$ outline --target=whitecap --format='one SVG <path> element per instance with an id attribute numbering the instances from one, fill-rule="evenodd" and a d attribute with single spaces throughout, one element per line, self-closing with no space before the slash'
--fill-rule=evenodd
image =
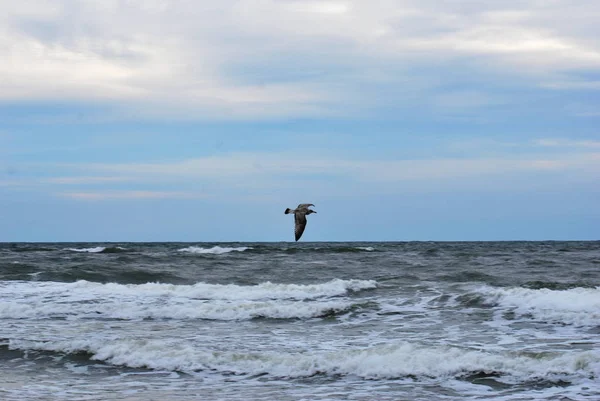
<path id="1" fill-rule="evenodd" d="M 180 249 L 177 251 L 198 254 L 214 254 L 218 255 L 233 252 L 242 252 L 253 248 L 249 247 L 225 247 L 215 246 L 211 248 L 204 248 L 196 246 L 191 246 L 184 248 Z"/>
<path id="2" fill-rule="evenodd" d="M 509 383 L 542 380 L 552 381 L 571 380 L 585 380 L 599 375 L 600 355 L 593 351 L 570 352 L 531 356 L 505 352 L 489 352 L 446 346 L 427 346 L 405 342 L 367 347 L 342 348 L 329 351 L 292 352 L 275 350 L 246 350 L 216 351 L 191 341 L 166 339 L 162 340 L 133 339 L 125 338 L 108 341 L 102 339 L 83 338 L 75 340 L 38 342 L 19 340 L 10 340 L 10 349 L 37 350 L 71 353 L 89 352 L 93 359 L 112 364 L 137 368 L 142 367 L 158 370 L 190 372 L 203 370 L 244 375 L 267 375 L 286 378 L 309 377 L 316 374 L 339 375 L 350 375 L 368 379 L 393 379 L 405 377 L 437 378 L 441 379 L 458 378 L 482 372 L 497 375 L 500 380 Z"/>
<path id="3" fill-rule="evenodd" d="M 289 299 L 304 300 L 344 295 L 350 292 L 376 288 L 378 282 L 371 280 L 348 279 L 350 280 L 334 279 L 327 282 L 315 284 L 291 284 L 264 282 L 256 285 L 212 284 L 201 282 L 191 285 L 181 285 L 158 283 L 132 284 L 102 283 L 81 280 L 72 283 L 52 282 L 27 282 L 17 281 L 0 283 L 2 290 L 2 298 L 13 299 L 30 296 L 36 297 L 40 296 L 47 300 L 52 296 L 56 296 L 63 300 L 65 296 L 75 299 L 86 299 L 90 297 L 104 298 L 111 297 L 183 297 L 193 299 L 242 300 L 279 299 Z"/>
<path id="4" fill-rule="evenodd" d="M 0 282 L 0 318 L 55 318 L 78 319 L 95 318 L 137 320 L 142 319 L 182 319 L 245 320 L 261 317 L 281 319 L 318 317 L 348 311 L 354 304 L 331 298 L 363 289 L 373 288 L 377 285 L 374 281 L 352 280 L 334 280 L 325 283 L 308 285 L 294 284 L 275 284 L 268 282 L 253 286 L 225 285 L 198 283 L 194 285 L 178 285 L 154 283 L 124 285 L 113 283 L 103 284 L 83 280 L 73 283 L 41 282 Z"/>
<path id="5" fill-rule="evenodd" d="M 96 319 L 129 320 L 135 321 L 148 319 L 205 320 L 234 321 L 249 320 L 258 318 L 281 319 L 305 319 L 329 316 L 346 312 L 353 307 L 353 303 L 338 301 L 307 302 L 289 301 L 240 301 L 236 302 L 218 301 L 175 301 L 170 300 L 161 302 L 105 302 L 101 304 L 61 304 L 35 305 L 12 303 L 0 303 L 0 317 L 17 319 L 30 318 L 40 319 L 45 318 L 59 318 L 71 320 L 92 318 Z"/>
<path id="6" fill-rule="evenodd" d="M 98 253 L 103 251 L 107 248 L 105 247 L 94 247 L 92 248 L 67 248 L 67 250 L 75 252 L 90 253 Z"/>
<path id="7" fill-rule="evenodd" d="M 518 316 L 530 316 L 534 319 L 540 321 L 581 326 L 600 326 L 600 288 L 575 288 L 563 290 L 516 288 L 501 288 L 483 287 L 477 291 L 484 295 L 487 302 L 502 308 L 509 308 Z"/>

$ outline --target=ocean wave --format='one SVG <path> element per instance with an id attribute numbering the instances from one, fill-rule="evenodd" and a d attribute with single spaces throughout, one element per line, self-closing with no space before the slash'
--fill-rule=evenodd
<path id="1" fill-rule="evenodd" d="M 364 280 L 352 279 L 348 280 L 334 279 L 327 282 L 318 284 L 289 284 L 273 283 L 268 281 L 260 284 L 247 286 L 232 284 L 210 284 L 202 282 L 191 285 L 181 285 L 157 283 L 134 284 L 100 283 L 81 280 L 73 283 L 51 282 L 28 282 L 18 281 L 1 283 L 0 287 L 4 297 L 17 299 L 21 296 L 39 296 L 47 300 L 53 295 L 60 296 L 63 301 L 65 296 L 75 299 L 86 298 L 90 296 L 107 297 L 113 296 L 118 297 L 183 297 L 191 299 L 241 300 L 285 299 L 306 300 L 344 295 L 348 293 L 377 287 L 377 282 L 373 280 Z"/>
<path id="2" fill-rule="evenodd" d="M 284 378 L 298 378 L 318 375 L 337 376 L 356 376 L 367 379 L 428 378 L 456 378 L 463 379 L 475 375 L 494 376 L 507 383 L 545 380 L 555 382 L 593 379 L 599 377 L 600 354 L 590 351 L 544 354 L 519 354 L 504 352 L 489 352 L 446 346 L 426 346 L 405 342 L 361 348 L 347 348 L 329 351 L 297 352 L 258 350 L 215 351 L 189 341 L 133 339 L 124 338 L 107 341 L 103 339 L 84 338 L 65 341 L 39 341 L 9 340 L 9 350 L 48 351 L 65 354 L 76 354 L 87 353 L 90 359 L 118 366 L 187 372 L 208 371 L 240 375 L 265 375 Z"/>
<path id="3" fill-rule="evenodd" d="M 67 248 L 66 250 L 74 252 L 83 253 L 118 253 L 122 252 L 127 251 L 127 249 L 122 247 L 117 246 L 113 247 L 109 247 L 97 246 L 99 247 L 83 248 Z"/>
<path id="4" fill-rule="evenodd" d="M 374 281 L 336 279 L 326 283 L 305 285 L 295 284 L 276 284 L 268 282 L 253 286 L 225 285 L 198 283 L 194 285 L 177 285 L 153 283 L 127 285 L 111 283 L 106 284 L 84 281 L 72 283 L 42 282 L 3 282 L 1 286 L 0 307 L 0 318 L 13 318 L 86 319 L 90 318 L 135 320 L 144 319 L 188 319 L 243 320 L 259 318 L 290 319 L 296 318 L 301 319 L 334 315 L 347 312 L 355 305 L 350 302 L 329 299 L 355 291 L 377 287 Z"/>
<path id="5" fill-rule="evenodd" d="M 233 252 L 242 252 L 253 248 L 249 247 L 224 247 L 216 246 L 209 248 L 204 248 L 196 246 L 192 246 L 184 248 L 177 250 L 180 252 L 184 252 L 196 254 L 213 254 L 218 255 Z"/>
<path id="6" fill-rule="evenodd" d="M 317 253 L 354 253 L 371 252 L 375 251 L 375 248 L 370 246 L 301 246 L 297 247 L 287 247 L 281 248 L 282 251 L 293 254 L 298 253 L 304 253 L 308 252 Z"/>
<path id="7" fill-rule="evenodd" d="M 523 284 L 523 287 L 531 289 L 539 289 L 562 290 L 566 290 L 580 287 L 581 288 L 596 288 L 596 286 L 588 282 L 563 282 L 555 281 L 537 280 L 529 281 Z"/>
<path id="8" fill-rule="evenodd" d="M 74 252 L 91 253 L 98 253 L 103 251 L 107 248 L 105 247 L 103 247 L 99 246 L 100 247 L 84 248 L 67 248 L 66 250 Z"/>
<path id="9" fill-rule="evenodd" d="M 357 249 L 370 252 L 375 250 L 375 248 L 370 246 L 366 247 L 357 247 Z"/>
<path id="10" fill-rule="evenodd" d="M 573 288 L 565 290 L 555 290 L 544 288 L 539 289 L 521 288 L 500 288 L 484 287 L 478 291 L 483 297 L 483 302 L 502 308 L 509 308 L 518 316 L 529 316 L 536 320 L 554 323 L 569 324 L 579 326 L 600 326 L 600 288 Z"/>
<path id="11" fill-rule="evenodd" d="M 43 319 L 60 319 L 131 320 L 205 320 L 236 321 L 258 319 L 304 319 L 330 317 L 347 313 L 357 305 L 349 302 L 335 301 L 302 302 L 296 301 L 241 301 L 235 302 L 227 301 L 169 300 L 162 300 L 158 302 L 138 301 L 120 301 L 111 300 L 101 303 L 95 300 L 82 303 L 44 304 L 0 303 L 0 318 L 24 319 L 28 318 Z"/>
<path id="12" fill-rule="evenodd" d="M 25 253 L 30 252 L 51 252 L 56 250 L 55 248 L 38 246 L 35 246 L 19 244 L 18 246 L 14 246 L 10 248 L 10 251 L 13 252 Z"/>
<path id="13" fill-rule="evenodd" d="M 498 282 L 499 278 L 495 276 L 491 275 L 478 271 L 461 270 L 447 274 L 443 274 L 437 277 L 439 280 L 453 283 L 460 282 L 477 282 L 494 283 Z"/>

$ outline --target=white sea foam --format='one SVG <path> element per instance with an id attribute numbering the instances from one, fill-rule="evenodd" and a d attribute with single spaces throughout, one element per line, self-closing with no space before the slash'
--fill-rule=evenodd
<path id="1" fill-rule="evenodd" d="M 218 255 L 233 252 L 242 252 L 253 248 L 249 247 L 225 247 L 215 246 L 211 248 L 204 248 L 196 246 L 192 246 L 180 249 L 177 251 L 198 254 L 214 254 Z"/>
<path id="2" fill-rule="evenodd" d="M 600 288 L 576 288 L 565 290 L 514 288 L 498 288 L 484 287 L 478 291 L 484 294 L 488 302 L 513 310 L 519 316 L 530 316 L 537 320 L 541 321 L 584 326 L 595 326 L 600 325 Z"/>
<path id="3" fill-rule="evenodd" d="M 60 296 L 62 301 L 66 296 L 77 300 L 92 297 L 120 296 L 125 297 L 139 296 L 150 297 L 182 297 L 196 299 L 238 300 L 287 299 L 303 300 L 344 295 L 352 291 L 376 288 L 378 284 L 373 280 L 360 280 L 354 279 L 348 280 L 334 279 L 328 282 L 317 284 L 286 284 L 272 283 L 268 281 L 260 284 L 247 286 L 231 284 L 210 284 L 202 282 L 191 285 L 181 285 L 158 283 L 134 284 L 100 283 L 83 280 L 71 283 L 49 282 L 7 281 L 0 283 L 1 294 L 0 298 L 17 299 L 22 296 L 40 296 L 47 299 L 53 295 Z"/>
<path id="4" fill-rule="evenodd" d="M 363 348 L 346 348 L 330 351 L 298 352 L 247 350 L 217 351 L 206 348 L 205 344 L 198 344 L 188 341 L 132 339 L 125 338 L 108 341 L 97 339 L 84 338 L 78 340 L 41 342 L 17 340 L 10 340 L 10 349 L 37 350 L 72 353 L 85 351 L 92 354 L 92 359 L 116 365 L 164 370 L 189 372 L 203 370 L 252 375 L 265 374 L 277 377 L 305 377 L 317 374 L 338 375 L 353 375 L 368 379 L 389 379 L 410 376 L 433 378 L 453 378 L 483 372 L 500 376 L 506 382 L 518 382 L 534 380 L 582 380 L 600 376 L 600 353 L 592 351 L 584 351 L 531 356 L 497 352 L 485 352 L 452 347 L 431 346 L 427 347 L 406 342 Z"/>
<path id="5" fill-rule="evenodd" d="M 362 250 L 367 251 L 372 251 L 376 250 L 374 248 L 369 246 L 370 247 L 358 247 L 356 248 Z"/>
<path id="6" fill-rule="evenodd" d="M 180 320 L 201 319 L 229 321 L 234 320 L 247 320 L 257 318 L 286 319 L 302 319 L 318 317 L 345 312 L 353 306 L 351 302 L 335 301 L 306 302 L 292 301 L 241 301 L 235 302 L 227 301 L 163 300 L 155 302 L 149 302 L 145 300 L 107 300 L 88 303 L 32 304 L 0 302 L 0 318 L 11 318 L 15 319 L 36 318 L 97 319 L 141 320 L 146 319 L 175 319 Z"/>
<path id="7" fill-rule="evenodd" d="M 258 317 L 279 318 L 311 318 L 345 311 L 352 307 L 353 303 L 329 298 L 357 290 L 376 287 L 375 281 L 351 280 L 333 280 L 327 283 L 307 285 L 263 283 L 255 286 L 223 285 L 200 283 L 193 285 L 178 285 L 151 283 L 139 285 L 105 284 L 83 281 L 72 283 L 42 282 L 0 282 L 0 318 L 65 318 L 72 319 L 93 318 L 120 319 L 191 319 L 244 320 Z"/>
<path id="8" fill-rule="evenodd" d="M 107 248 L 105 247 L 98 246 L 100 247 L 84 248 L 67 248 L 67 250 L 75 252 L 88 253 L 98 253 L 103 251 Z"/>

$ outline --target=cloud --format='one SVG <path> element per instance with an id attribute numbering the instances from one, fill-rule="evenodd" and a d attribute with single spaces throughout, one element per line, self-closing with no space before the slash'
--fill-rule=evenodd
<path id="1" fill-rule="evenodd" d="M 573 148 L 596 149 L 600 149 L 600 141 L 596 140 L 576 140 L 561 138 L 546 138 L 534 141 L 535 144 L 542 147 L 555 148 L 565 149 L 566 148 Z"/>
<path id="2" fill-rule="evenodd" d="M 202 157 L 182 158 L 169 161 L 143 161 L 126 163 L 56 162 L 41 162 L 22 163 L 21 168 L 28 173 L 0 181 L 6 193 L 14 192 L 16 196 L 25 191 L 32 196 L 36 193 L 83 201 L 175 199 L 211 199 L 218 202 L 263 201 L 286 201 L 300 197 L 315 197 L 322 198 L 391 195 L 396 196 L 405 193 L 480 191 L 519 191 L 534 188 L 564 188 L 594 182 L 600 174 L 600 143 L 592 139 L 539 138 L 535 140 L 505 142 L 494 140 L 452 141 L 436 149 L 437 157 L 401 157 L 394 153 L 367 154 L 350 149 L 295 149 L 277 152 L 255 151 L 220 153 Z"/>
<path id="3" fill-rule="evenodd" d="M 3 187 L 17 189 L 30 187 L 31 183 L 26 183 L 22 181 L 18 180 L 0 180 L 0 187 Z"/>
<path id="4" fill-rule="evenodd" d="M 344 2 L 322 1 L 312 1 L 291 1 L 287 4 L 283 5 L 288 9 L 294 11 L 311 13 L 326 14 L 344 14 L 348 13 L 349 9 L 349 5 Z"/>
<path id="5" fill-rule="evenodd" d="M 132 105 L 130 112 L 161 112 L 168 115 L 181 116 L 191 115 L 221 117 L 242 116 L 251 117 L 254 112 L 262 116 L 285 115 L 292 110 L 300 115 L 304 109 L 317 114 L 317 107 L 329 96 L 308 85 L 268 83 L 260 85 L 230 83 L 220 69 L 227 60 L 214 51 L 220 47 L 219 42 L 197 43 L 210 34 L 211 28 L 202 29 L 214 20 L 210 14 L 200 15 L 203 24 L 185 18 L 179 28 L 179 12 L 186 14 L 186 4 L 180 3 L 181 9 L 171 11 L 169 7 L 148 7 L 141 2 L 137 5 L 132 2 L 119 7 L 98 2 L 79 3 L 77 7 L 67 2 L 56 2 L 60 5 L 47 13 L 32 13 L 30 9 L 13 11 L 9 7 L 4 18 L 11 29 L 0 37 L 0 53 L 5 61 L 0 68 L 0 77 L 4 77 L 0 92 L 0 100 L 9 101 L 65 99 L 95 101 L 118 101 Z M 53 35 L 42 35 L 28 27 L 40 20 L 46 21 L 55 31 Z"/>
<path id="6" fill-rule="evenodd" d="M 543 83 L 542 86 L 549 89 L 560 90 L 600 90 L 600 81 L 585 81 L 572 79 L 564 81 L 558 80 L 551 82 Z"/>
<path id="7" fill-rule="evenodd" d="M 56 195 L 77 200 L 92 201 L 115 200 L 123 200 L 132 199 L 136 200 L 143 199 L 189 199 L 206 198 L 206 195 L 195 193 L 171 191 L 114 191 L 99 191 L 77 192 L 61 192 Z"/>
<path id="8" fill-rule="evenodd" d="M 380 104 L 376 97 L 364 96 L 365 89 L 386 82 L 407 93 L 412 88 L 421 101 L 442 109 L 449 106 L 438 85 L 453 83 L 452 74 L 423 76 L 420 67 L 434 64 L 445 70 L 461 63 L 476 66 L 477 74 L 501 76 L 508 81 L 520 78 L 529 85 L 565 90 L 581 87 L 594 87 L 598 84 L 582 78 L 573 82 L 568 74 L 573 71 L 597 70 L 600 66 L 599 27 L 594 17 L 600 10 L 594 2 L 576 6 L 565 0 L 558 0 L 548 4 L 524 0 L 506 3 L 487 1 L 470 4 L 423 1 L 327 1 L 225 0 L 221 2 L 155 1 L 108 2 L 102 1 L 75 2 L 59 0 L 51 3 L 40 1 L 0 5 L 0 100 L 7 102 L 56 99 L 116 103 L 124 115 L 159 115 L 180 118 L 239 118 L 250 119 L 351 114 Z M 468 108 L 496 102 L 493 96 L 466 90 L 463 106 Z M 261 70 L 260 79 L 240 72 L 250 69 Z M 269 72 L 277 64 L 282 75 Z M 421 83 L 412 87 L 413 77 Z"/>
<path id="9" fill-rule="evenodd" d="M 433 103 L 444 109 L 457 111 L 464 110 L 471 110 L 491 105 L 501 105 L 507 103 L 507 99 L 504 99 L 499 96 L 494 96 L 486 94 L 480 91 L 447 91 L 433 96 Z"/>
<path id="10" fill-rule="evenodd" d="M 45 182 L 52 184 L 76 185 L 87 184 L 95 184 L 102 183 L 121 182 L 130 181 L 133 179 L 129 177 L 102 176 L 72 176 L 68 177 L 56 177 L 48 178 Z"/>
<path id="11" fill-rule="evenodd" d="M 239 153 L 165 163 L 95 164 L 85 164 L 73 166 L 73 170 L 109 173 L 114 176 L 135 177 L 136 182 L 166 183 L 184 185 L 191 182 L 211 184 L 230 188 L 239 187 L 252 188 L 278 187 L 282 182 L 289 182 L 291 187 L 296 186 L 295 180 L 318 182 L 333 180 L 342 183 L 386 185 L 386 183 L 409 182 L 427 183 L 434 186 L 446 180 L 467 180 L 478 178 L 505 176 L 551 171 L 577 171 L 581 173 L 600 174 L 600 152 L 580 152 L 575 154 L 566 153 L 541 156 L 534 156 L 457 159 L 384 160 L 352 159 L 329 157 L 314 157 L 291 153 L 272 154 L 262 153 Z"/>

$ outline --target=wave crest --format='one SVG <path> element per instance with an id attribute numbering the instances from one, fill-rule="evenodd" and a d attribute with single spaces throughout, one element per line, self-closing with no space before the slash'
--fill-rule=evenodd
<path id="1" fill-rule="evenodd" d="M 209 248 L 204 248 L 196 246 L 192 246 L 184 248 L 177 250 L 180 252 L 184 252 L 196 254 L 213 254 L 218 255 L 233 252 L 242 252 L 253 248 L 249 247 L 224 247 L 216 246 Z"/>
<path id="2" fill-rule="evenodd" d="M 105 247 L 97 246 L 99 247 L 85 248 L 67 248 L 66 250 L 74 252 L 87 253 L 99 253 L 105 250 L 107 248 Z"/>
<path id="3" fill-rule="evenodd" d="M 126 251 L 127 251 L 127 249 L 119 246 L 109 247 L 97 246 L 99 247 L 83 248 L 67 248 L 66 250 L 74 252 L 83 253 L 120 253 Z"/>
<path id="4" fill-rule="evenodd" d="M 250 375 L 265 375 L 288 378 L 309 377 L 319 374 L 332 376 L 353 375 L 367 379 L 393 379 L 405 377 L 430 378 L 464 378 L 483 373 L 489 376 L 500 376 L 512 381 L 548 380 L 554 381 L 595 378 L 598 373 L 596 368 L 600 362 L 600 355 L 592 351 L 585 351 L 544 355 L 522 355 L 502 352 L 496 353 L 444 346 L 427 347 L 406 342 L 370 347 L 296 353 L 281 351 L 216 351 L 184 341 L 125 339 L 118 339 L 109 342 L 98 339 L 79 339 L 81 340 L 36 342 L 19 340 L 10 340 L 9 349 L 44 351 L 64 353 L 89 353 L 91 359 L 111 364 L 136 368 L 190 372 L 208 370 L 225 374 Z"/>
<path id="5" fill-rule="evenodd" d="M 580 326 L 600 326 L 600 288 L 575 288 L 564 290 L 555 290 L 544 288 L 539 289 L 521 288 L 496 288 L 484 287 L 479 291 L 487 302 L 499 307 L 512 309 L 519 316 L 531 316 L 536 320 L 556 323 L 569 324 Z"/>
<path id="6" fill-rule="evenodd" d="M 329 316 L 347 312 L 355 305 L 351 302 L 329 299 L 355 291 L 376 287 L 376 282 L 359 280 L 333 280 L 326 283 L 309 285 L 264 283 L 252 286 L 226 285 L 199 283 L 192 285 L 179 285 L 152 283 L 126 285 L 111 283 L 105 284 L 83 281 L 72 283 L 40 282 L 14 282 L 3 286 L 0 301 L 0 318 L 13 318 L 84 319 L 88 318 L 137 320 L 144 319 L 182 319 L 241 320 L 260 318 L 289 319 L 300 319 Z"/>

